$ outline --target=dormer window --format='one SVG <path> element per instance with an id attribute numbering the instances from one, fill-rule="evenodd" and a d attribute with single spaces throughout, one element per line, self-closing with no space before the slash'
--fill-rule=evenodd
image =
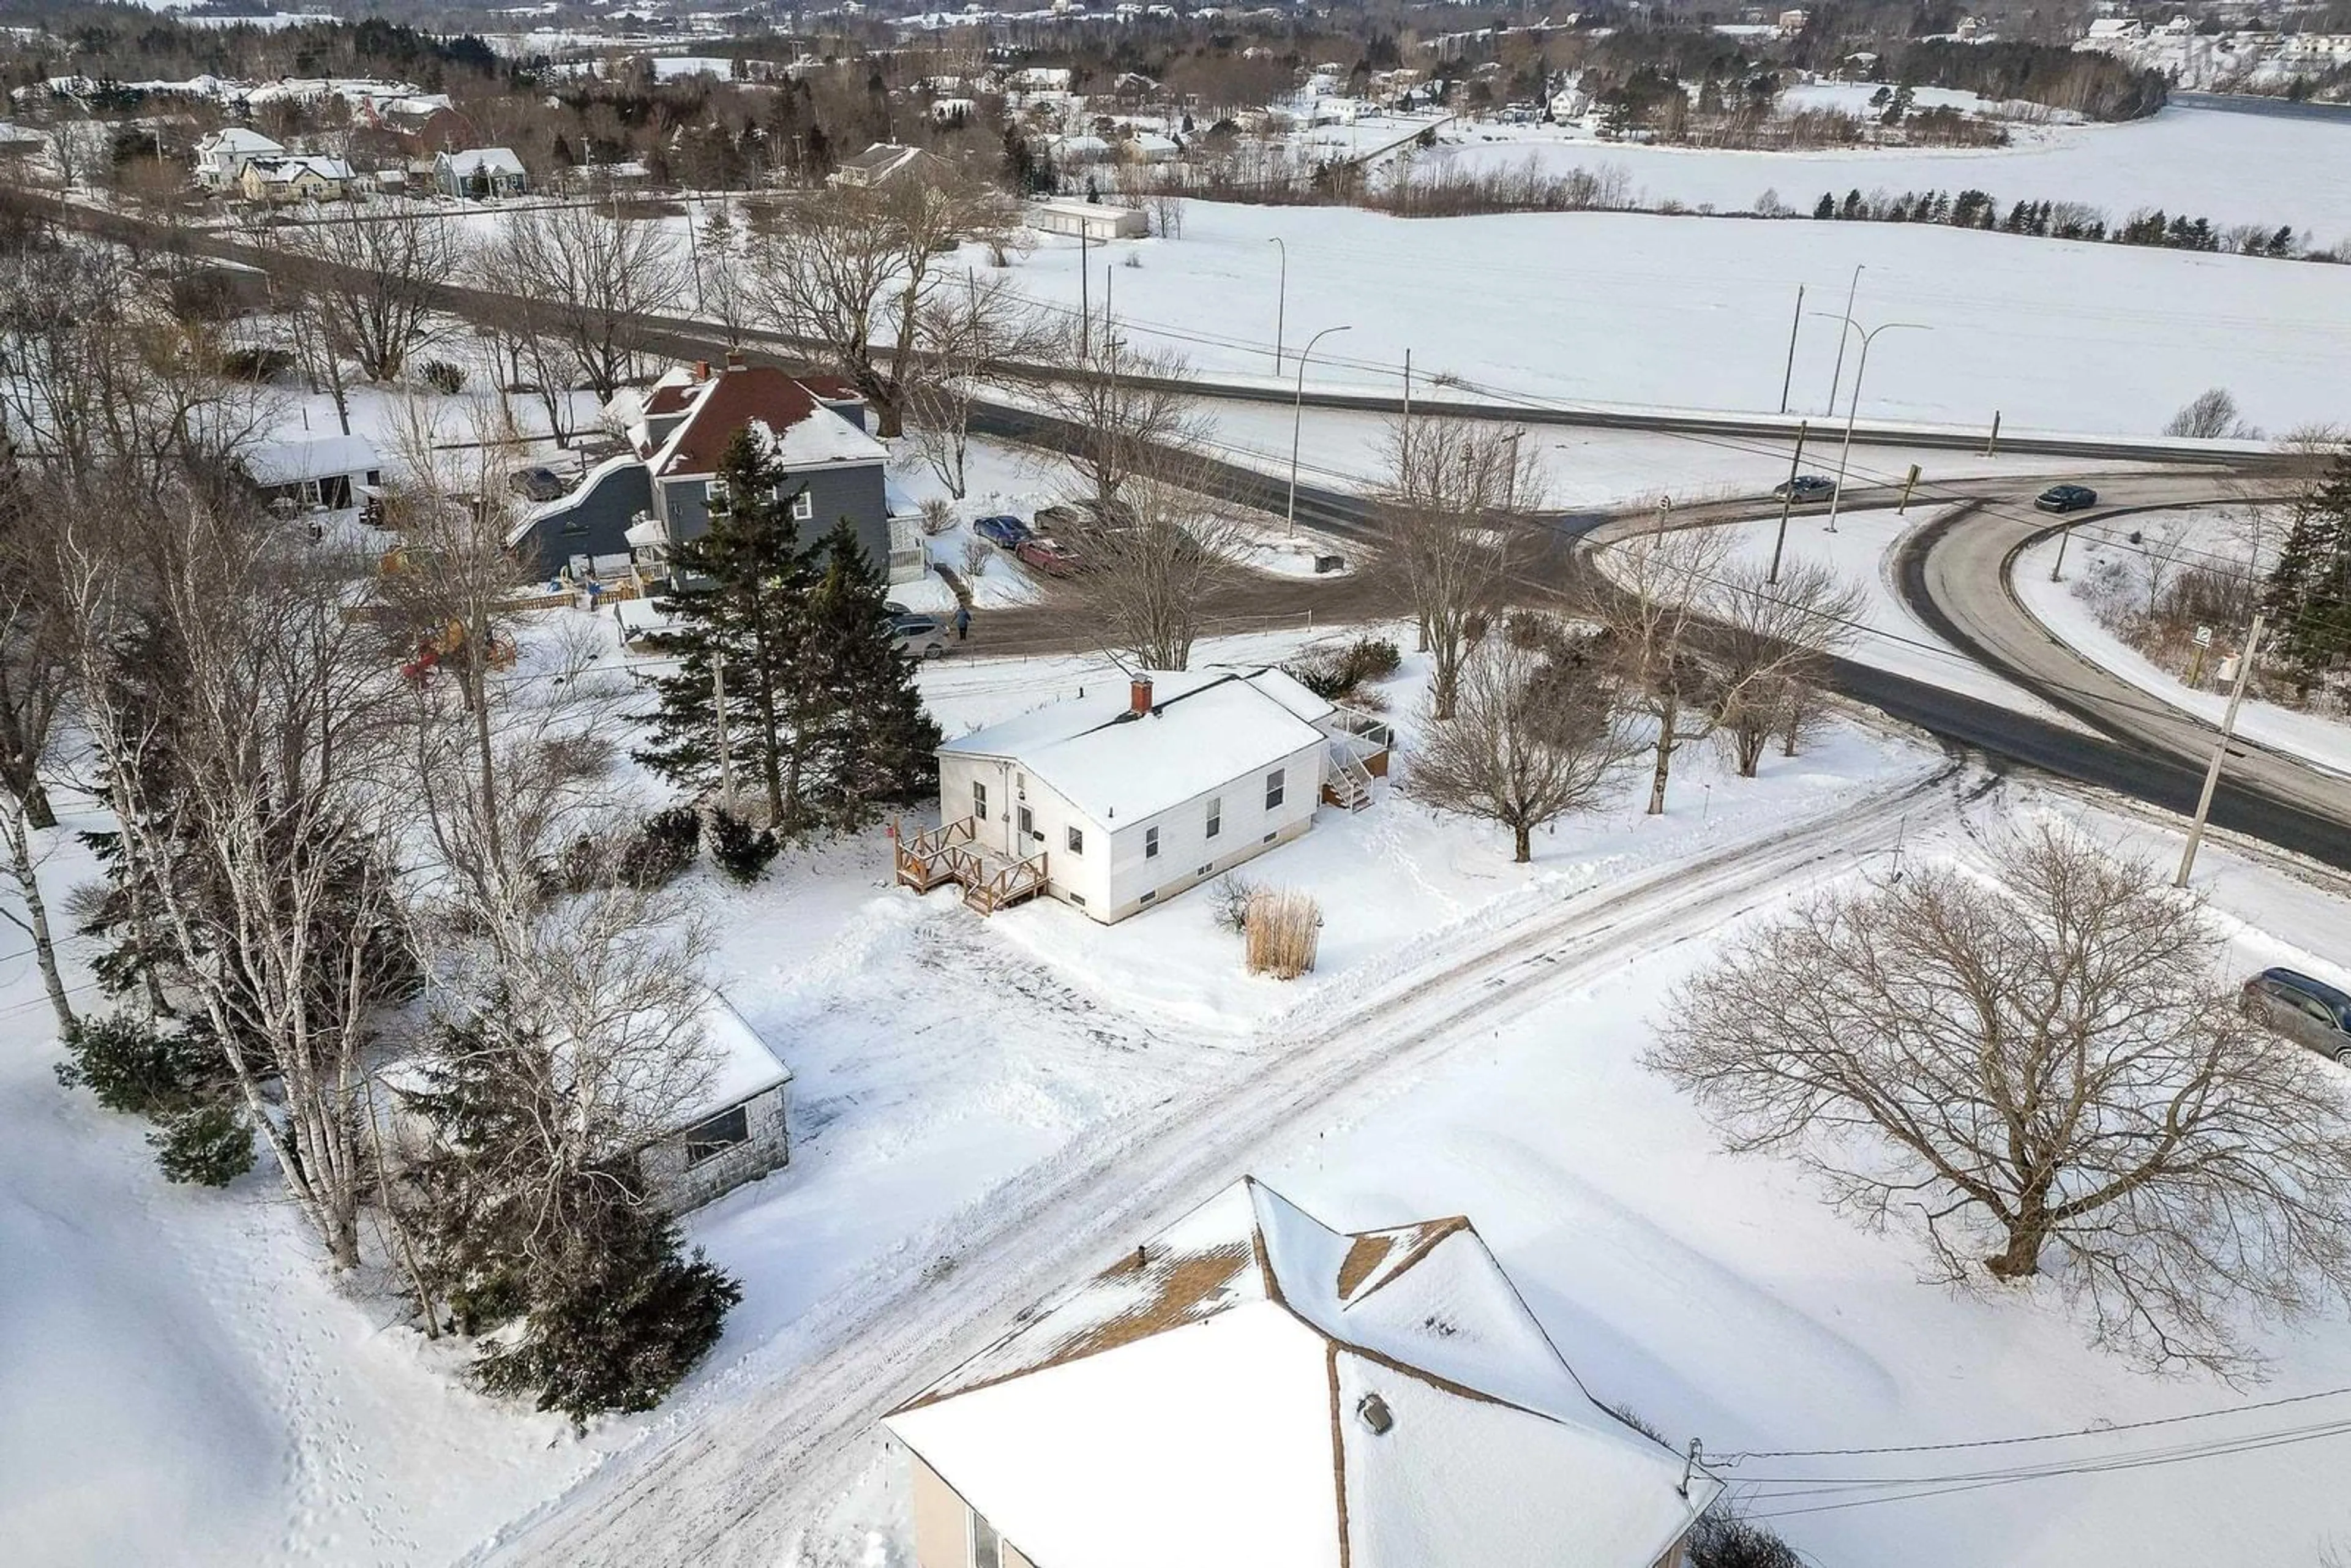
<path id="1" fill-rule="evenodd" d="M 811 494 L 805 487 L 792 498 L 790 514 L 795 521 L 807 521 L 811 519 L 813 515 L 813 502 Z"/>

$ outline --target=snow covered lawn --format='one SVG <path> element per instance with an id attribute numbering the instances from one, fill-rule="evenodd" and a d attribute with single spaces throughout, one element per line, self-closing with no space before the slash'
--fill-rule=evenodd
<path id="1" fill-rule="evenodd" d="M 2208 664 L 2204 689 L 2192 688 L 2175 674 L 2147 658 L 2098 622 L 2091 606 L 2075 591 L 2083 577 L 2103 555 L 2136 555 L 2126 546 L 2102 542 L 2081 533 L 2067 548 L 2064 580 L 2049 580 L 2059 546 L 2054 537 L 2028 549 L 2017 559 L 2011 581 L 2025 608 L 2057 638 L 2085 659 L 2170 706 L 2217 726 L 2225 713 L 2229 695 L 2218 674 L 2222 653 L 2233 650 L 2242 632 L 2241 628 L 2214 628 L 2218 641 Z M 2237 717 L 2237 733 L 2253 742 L 2336 774 L 2351 778 L 2351 722 L 2247 697 Z"/>
<path id="2" fill-rule="evenodd" d="M 2235 1406 L 2351 1385 L 2351 1343 L 2338 1319 L 2261 1336 L 2277 1368 L 2272 1383 L 2238 1392 L 2207 1377 L 2153 1379 L 2087 1346 L 2050 1292 L 1961 1295 L 1923 1281 L 1924 1251 L 1904 1237 L 1873 1235 L 1828 1207 L 1808 1176 L 1782 1160 L 1727 1156 L 1690 1103 L 1636 1061 L 1656 1030 L 1670 1027 L 1671 988 L 1718 953 L 1725 937 L 1821 883 L 1893 872 L 1894 857 L 1881 853 L 1802 873 L 1740 921 L 1543 998 L 1446 1068 L 1256 1173 L 1329 1221 L 1353 1229 L 1456 1212 L 1469 1215 L 1594 1397 L 1633 1408 L 1678 1443 L 1698 1435 L 1719 1474 L 1815 1563 L 1933 1568 L 2120 1568 L 2145 1563 L 2314 1563 L 2351 1536 L 2339 1442 L 2313 1442 L 2169 1468 L 2056 1478 L 2014 1488 L 1850 1488 L 1839 1479 L 1966 1475 L 2032 1461 L 2083 1460 L 2342 1418 L 2344 1398 L 2149 1433 L 1957 1453 L 1738 1459 L 1738 1450 L 1844 1449 L 2051 1433 Z M 2236 972 L 2286 962 L 2342 983 L 2351 972 L 2351 908 L 2307 884 L 2209 848 L 2198 880 L 2211 890 Z M 2168 862 L 2178 838 L 2008 787 L 1927 831 L 1915 821 L 1904 856 L 1974 859 L 1976 837 L 2049 808 Z"/>
<path id="3" fill-rule="evenodd" d="M 1854 314 L 1865 325 L 1902 319 L 1932 329 L 1887 336 L 1870 356 L 1862 416 L 1988 427 L 1998 411 L 2008 428 L 2155 434 L 2181 405 L 2211 384 L 2232 387 L 2251 422 L 2273 431 L 2340 415 L 2340 366 L 2351 352 L 2351 267 L 2025 238 L 1926 225 L 1749 221 L 1605 213 L 1406 219 L 1345 208 L 1279 208 L 1189 202 L 1181 238 L 1113 242 L 1142 265 L 1114 265 L 1117 328 L 1153 347 L 1182 349 L 1204 375 L 1259 378 L 1274 396 L 1290 390 L 1297 350 L 1324 327 L 1350 326 L 1314 350 L 1309 381 L 1395 394 L 1407 350 L 1421 387 L 1445 373 L 1512 395 L 1553 402 L 1777 411 L 1798 287 L 1807 286 L 1806 310 L 1841 311 L 1855 264 L 1866 265 Z M 1050 237 L 1004 276 L 1024 295 L 1072 312 L 1080 306 L 1079 246 Z M 1791 412 L 1823 411 L 1837 351 L 1834 323 L 1808 314 L 1801 325 Z M 1290 260 L 1284 374 L 1273 371 L 1278 236 Z M 2231 178 L 2259 179 L 2258 165 L 2231 169 Z"/>

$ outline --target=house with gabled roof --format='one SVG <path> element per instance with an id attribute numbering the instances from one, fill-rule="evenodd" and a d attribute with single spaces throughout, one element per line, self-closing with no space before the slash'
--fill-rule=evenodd
<path id="1" fill-rule="evenodd" d="M 1593 1400 L 1468 1219 L 1459 1216 L 1353 1233 L 1335 1230 L 1257 1179 L 1246 1177 L 1079 1285 L 1021 1313 L 1009 1332 L 884 1418 L 910 1458 L 915 1556 L 920 1568 L 1680 1568 L 1688 1532 L 1721 1489 L 1719 1482 Z"/>
<path id="2" fill-rule="evenodd" d="M 1384 724 L 1343 711 L 1276 666 L 1204 665 L 1185 671 L 1145 671 L 948 741 L 939 747 L 941 827 L 899 840 L 893 855 L 898 882 L 922 892 L 952 882 L 984 914 L 1039 895 L 1061 900 L 1102 923 L 1118 922 L 1308 831 L 1320 802 L 1356 810 L 1371 803 L 1375 778 L 1385 775 L 1391 737 Z"/>
<path id="3" fill-rule="evenodd" d="M 758 432 L 786 473 L 803 536 L 813 538 L 847 518 L 873 562 L 897 576 L 893 525 L 886 474 L 887 448 L 866 431 L 862 396 L 839 378 L 793 375 L 731 354 L 718 370 L 705 362 L 672 370 L 643 390 L 625 389 L 606 407 L 606 422 L 621 430 L 627 448 L 590 471 L 572 493 L 526 513 L 508 540 L 508 548 L 548 572 L 582 561 L 596 571 L 615 571 L 632 563 L 657 578 L 670 549 L 706 530 L 723 455 L 739 431 Z"/>
<path id="4" fill-rule="evenodd" d="M 224 190 L 238 185 L 249 163 L 257 159 L 281 158 L 287 151 L 281 143 L 249 127 L 229 126 L 210 133 L 198 141 L 194 150 L 197 180 L 208 189 Z"/>
<path id="5" fill-rule="evenodd" d="M 860 188 L 878 188 L 906 178 L 938 179 L 952 169 L 946 161 L 923 149 L 891 143 L 874 143 L 863 152 L 842 160 L 828 179 L 831 184 Z"/>

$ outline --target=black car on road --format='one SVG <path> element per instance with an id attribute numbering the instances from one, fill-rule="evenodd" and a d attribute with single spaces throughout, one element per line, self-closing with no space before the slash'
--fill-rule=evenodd
<path id="1" fill-rule="evenodd" d="M 2071 484 L 2062 484 L 2049 487 L 2037 497 L 2034 504 L 2037 509 L 2053 513 L 2064 513 L 2089 507 L 2096 504 L 2097 493 L 2087 486 Z"/>

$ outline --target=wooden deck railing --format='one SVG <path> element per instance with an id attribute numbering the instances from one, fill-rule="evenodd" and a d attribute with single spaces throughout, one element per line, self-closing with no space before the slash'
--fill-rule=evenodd
<path id="1" fill-rule="evenodd" d="M 975 818 L 966 817 L 915 835 L 897 839 L 893 852 L 896 881 L 923 894 L 946 882 L 960 886 L 967 904 L 987 915 L 1041 894 L 1047 882 L 1047 856 L 1043 852 L 1018 860 L 992 852 L 977 843 L 978 823 Z"/>

